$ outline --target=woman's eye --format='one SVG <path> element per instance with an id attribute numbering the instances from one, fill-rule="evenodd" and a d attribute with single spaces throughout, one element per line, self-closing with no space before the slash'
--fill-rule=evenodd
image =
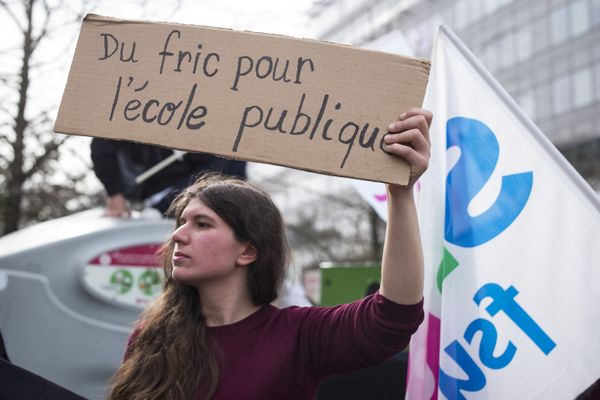
<path id="1" fill-rule="evenodd" d="M 207 228 L 211 226 L 207 223 L 203 222 L 198 222 L 197 225 L 200 228 Z"/>

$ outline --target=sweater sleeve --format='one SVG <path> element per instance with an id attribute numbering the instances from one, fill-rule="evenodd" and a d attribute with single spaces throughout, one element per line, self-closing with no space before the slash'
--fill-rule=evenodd
<path id="1" fill-rule="evenodd" d="M 377 293 L 355 302 L 334 307 L 313 307 L 302 309 L 304 314 L 301 326 L 300 345 L 314 374 L 319 378 L 360 368 L 379 365 L 407 347 L 411 336 L 417 329 L 424 317 L 423 308 L 423 301 L 413 305 L 400 305 Z"/>

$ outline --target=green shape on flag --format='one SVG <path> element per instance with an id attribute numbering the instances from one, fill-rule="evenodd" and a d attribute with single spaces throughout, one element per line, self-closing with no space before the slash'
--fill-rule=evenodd
<path id="1" fill-rule="evenodd" d="M 445 279 L 459 264 L 458 262 L 444 246 L 444 253 L 443 258 L 439 266 L 437 273 L 437 286 L 440 293 L 442 293 L 442 284 Z"/>

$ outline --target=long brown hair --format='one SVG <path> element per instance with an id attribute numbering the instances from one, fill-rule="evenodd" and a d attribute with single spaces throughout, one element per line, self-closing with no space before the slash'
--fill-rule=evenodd
<path id="1" fill-rule="evenodd" d="M 201 310 L 200 298 L 196 289 L 172 279 L 172 257 L 174 243 L 169 237 L 160 253 L 165 275 L 164 291 L 142 315 L 127 350 L 125 360 L 112 378 L 109 400 L 160 399 L 173 400 L 192 399 L 199 393 L 207 400 L 213 395 L 218 385 L 219 367 Z M 277 208 L 266 193 L 244 181 L 213 174 L 202 177 L 175 199 L 170 208 L 170 213 L 175 219 L 178 228 L 183 210 L 192 199 L 197 198 L 214 211 L 231 227 L 240 242 L 248 241 L 257 248 L 257 258 L 248 269 L 248 287 L 254 305 L 264 305 L 274 301 L 284 275 L 288 252 L 282 218 Z"/>

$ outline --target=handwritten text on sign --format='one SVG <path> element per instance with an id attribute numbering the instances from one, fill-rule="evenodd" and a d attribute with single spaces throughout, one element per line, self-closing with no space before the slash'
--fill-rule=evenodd
<path id="1" fill-rule="evenodd" d="M 283 165 L 331 174 L 391 182 L 402 183 L 407 177 L 406 164 L 382 152 L 385 128 L 404 109 L 421 104 L 428 73 L 428 62 L 318 42 L 208 28 L 152 23 L 130 23 L 89 15 L 84 23 L 55 129 L 59 132 L 135 140 L 176 148 L 214 153 L 224 156 Z M 388 77 L 390 73 L 398 74 L 398 87 Z"/>

